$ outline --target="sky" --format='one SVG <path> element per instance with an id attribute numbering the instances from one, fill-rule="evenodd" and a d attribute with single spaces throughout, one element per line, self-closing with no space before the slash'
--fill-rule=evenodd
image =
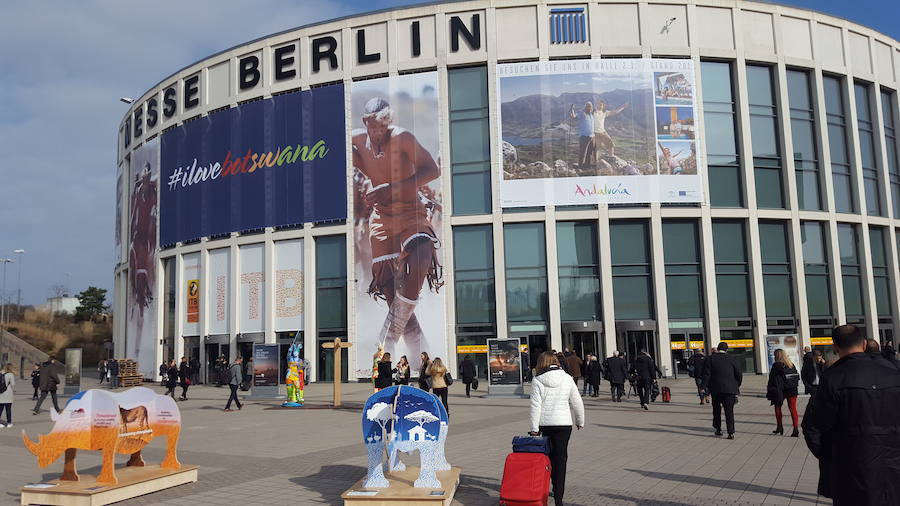
<path id="1" fill-rule="evenodd" d="M 113 282 L 116 155 L 116 128 L 128 108 L 118 97 L 136 97 L 178 69 L 217 52 L 266 35 L 310 23 L 374 10 L 429 2 L 410 0 L 162 0 L 153 2 L 130 0 L 43 1 L 4 2 L 0 10 L 0 157 L 0 258 L 10 257 L 17 262 L 7 265 L 5 292 L 14 302 L 19 269 L 23 304 L 40 304 L 51 295 L 54 285 L 65 285 L 73 295 L 91 285 L 111 290 Z M 828 0 L 780 2 L 815 9 L 863 24 L 900 39 L 900 3 L 892 0 L 857 0 L 852 2 Z M 25 254 L 12 253 L 24 248 Z"/>

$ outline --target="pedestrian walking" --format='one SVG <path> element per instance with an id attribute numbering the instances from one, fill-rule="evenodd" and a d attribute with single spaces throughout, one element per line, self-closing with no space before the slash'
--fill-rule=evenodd
<path id="1" fill-rule="evenodd" d="M 562 506 L 564 498 L 568 449 L 573 424 L 572 411 L 575 412 L 574 424 L 579 431 L 585 424 L 585 415 L 583 402 L 573 378 L 563 371 L 556 356 L 551 352 L 544 352 L 539 356 L 536 369 L 538 374 L 533 378 L 530 399 L 530 436 L 543 435 L 549 439 L 549 457 L 551 464 L 551 473 L 552 493 L 556 506 Z"/>
<path id="2" fill-rule="evenodd" d="M 596 356 L 592 354 L 588 354 L 585 369 L 585 384 L 589 386 L 589 395 L 592 397 L 599 397 L 599 386 L 602 373 L 602 368 Z"/>
<path id="3" fill-rule="evenodd" d="M 841 325 L 832 331 L 833 348 L 840 358 L 824 371 L 816 394 L 807 406 L 802 425 L 804 437 L 810 450 L 819 461 L 820 474 L 818 494 L 833 499 L 835 505 L 900 505 L 900 367 L 879 354 L 865 354 L 865 339 L 859 328 L 853 325 Z"/>
<path id="4" fill-rule="evenodd" d="M 57 391 L 57 387 L 59 383 L 58 370 L 58 364 L 53 356 L 41 365 L 39 385 L 41 393 L 32 414 L 37 415 L 40 411 L 41 405 L 48 395 L 50 395 L 54 408 L 57 412 L 61 412 L 58 404 Z"/>
<path id="5" fill-rule="evenodd" d="M 646 350 L 642 349 L 632 365 L 630 372 L 636 376 L 635 384 L 640 401 L 641 408 L 645 410 L 649 410 L 648 405 L 650 401 L 651 390 L 656 380 L 657 374 L 661 377 L 662 373 L 649 354 Z"/>
<path id="6" fill-rule="evenodd" d="M 431 364 L 431 361 L 427 352 L 422 352 L 420 355 L 421 363 L 418 380 L 419 388 L 425 391 L 429 391 L 431 387 L 429 384 L 430 379 L 426 373 Z"/>
<path id="7" fill-rule="evenodd" d="M 607 359 L 607 371 L 608 379 L 611 385 L 611 394 L 613 402 L 620 402 L 624 393 L 624 386 L 628 376 L 626 361 L 620 355 L 619 350 L 613 352 L 613 356 Z"/>
<path id="8" fill-rule="evenodd" d="M 709 394 L 703 384 L 703 377 L 702 375 L 707 357 L 698 349 L 694 349 L 691 357 L 688 362 L 688 375 L 694 379 L 700 401 L 700 404 L 709 403 Z"/>
<path id="9" fill-rule="evenodd" d="M 391 386 L 392 382 L 392 376 L 396 369 L 391 367 L 391 354 L 388 352 L 384 352 L 377 364 L 377 375 L 374 380 L 374 389 L 376 392 L 380 390 Z"/>
<path id="10" fill-rule="evenodd" d="M 769 374 L 766 397 L 774 407 L 777 426 L 773 433 L 783 435 L 782 414 L 782 405 L 786 400 L 791 415 L 793 430 L 791 437 L 799 437 L 799 418 L 797 410 L 797 402 L 799 379 L 800 375 L 784 349 L 777 349 L 774 353 L 774 362 Z"/>
<path id="11" fill-rule="evenodd" d="M 107 362 L 105 359 L 101 359 L 98 363 L 97 370 L 99 378 L 99 383 L 97 384 L 102 384 L 107 375 Z"/>
<path id="12" fill-rule="evenodd" d="M 566 360 L 566 371 L 573 377 L 576 387 L 580 378 L 582 378 L 583 368 L 583 360 L 573 351 L 566 350 L 565 354 Z"/>
<path id="13" fill-rule="evenodd" d="M 163 361 L 160 365 L 158 371 L 160 378 L 160 385 L 165 386 L 167 383 L 167 374 L 169 361 Z"/>
<path id="14" fill-rule="evenodd" d="M 6 410 L 6 421 L 4 425 L 0 420 L 0 427 L 8 428 L 13 427 L 12 418 L 12 409 L 14 398 L 15 375 L 12 368 L 12 363 L 7 363 L 0 373 L 0 419 Z"/>
<path id="15" fill-rule="evenodd" d="M 727 354 L 728 344 L 722 340 L 717 347 L 717 351 L 707 358 L 704 365 L 704 386 L 711 393 L 713 412 L 713 426 L 716 436 L 721 436 L 721 415 L 724 408 L 726 423 L 727 439 L 734 439 L 735 428 L 734 421 L 734 406 L 740 393 L 739 388 L 742 382 L 742 375 L 738 366 Z"/>
<path id="16" fill-rule="evenodd" d="M 398 364 L 395 370 L 395 385 L 408 385 L 410 379 L 411 373 L 411 369 L 407 358 L 404 354 L 398 362 Z"/>
<path id="17" fill-rule="evenodd" d="M 181 361 L 179 366 L 178 373 L 179 382 L 182 389 L 180 400 L 184 401 L 188 400 L 187 395 L 188 387 L 192 384 L 191 379 L 191 368 L 187 361 L 186 357 L 181 357 Z"/>
<path id="18" fill-rule="evenodd" d="M 230 395 L 224 410 L 226 412 L 234 411 L 230 408 L 233 400 L 239 410 L 242 410 L 242 405 L 238 397 L 238 390 L 242 380 L 242 373 L 241 368 L 242 358 L 238 356 L 228 370 L 228 383 L 230 390 Z"/>
<path id="19" fill-rule="evenodd" d="M 449 384 L 447 380 L 448 370 L 443 364 L 439 357 L 435 357 L 425 374 L 431 378 L 431 384 L 432 392 L 439 397 L 449 416 L 448 393 Z"/>
<path id="20" fill-rule="evenodd" d="M 811 396 L 815 395 L 818 389 L 825 366 L 825 361 L 821 351 L 817 350 L 810 352 L 810 358 L 807 362 L 805 358 L 801 371 L 801 378 L 805 388 L 805 392 Z"/>
<path id="21" fill-rule="evenodd" d="M 474 363 L 469 355 L 466 355 L 461 363 L 459 367 L 459 376 L 461 380 L 465 385 L 466 397 L 469 398 L 472 384 L 476 381 L 476 369 Z"/>
<path id="22" fill-rule="evenodd" d="M 117 389 L 119 386 L 119 382 L 118 378 L 119 374 L 119 364 L 117 359 L 114 358 L 107 362 L 107 367 L 109 375 L 109 388 L 113 389 Z"/>
<path id="23" fill-rule="evenodd" d="M 35 363 L 32 370 L 31 375 L 31 382 L 33 389 L 33 395 L 32 400 L 38 400 L 38 393 L 40 385 L 40 363 Z"/>
<path id="24" fill-rule="evenodd" d="M 178 383 L 178 369 L 174 360 L 169 360 L 168 364 L 165 364 L 165 373 L 163 377 L 165 378 L 165 385 L 167 389 L 164 395 L 169 395 L 175 400 L 174 391 Z"/>

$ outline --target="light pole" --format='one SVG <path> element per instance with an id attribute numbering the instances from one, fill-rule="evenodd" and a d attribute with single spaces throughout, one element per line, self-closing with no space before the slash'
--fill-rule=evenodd
<path id="1" fill-rule="evenodd" d="M 22 260 L 23 256 L 21 255 L 25 253 L 25 249 L 17 249 L 13 251 L 18 255 L 18 270 L 17 293 L 17 316 L 20 317 L 21 315 L 21 280 Z"/>
<path id="2" fill-rule="evenodd" d="M 0 263 L 2 263 L 3 267 L 2 284 L 0 284 L 0 324 L 4 323 L 5 311 L 6 306 L 3 300 L 5 293 L 6 269 L 6 265 L 12 261 L 12 259 L 6 258 L 0 258 Z"/>

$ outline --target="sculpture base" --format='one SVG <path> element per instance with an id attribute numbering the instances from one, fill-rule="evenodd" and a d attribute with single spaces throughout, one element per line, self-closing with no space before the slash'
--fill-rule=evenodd
<path id="1" fill-rule="evenodd" d="M 21 504 L 61 505 L 70 506 L 95 506 L 109 504 L 162 490 L 198 480 L 198 466 L 183 466 L 178 470 L 162 469 L 157 465 L 152 466 L 116 468 L 117 484 L 97 483 L 94 476 L 81 475 L 79 481 L 69 481 L 53 480 L 21 488 Z"/>
<path id="2" fill-rule="evenodd" d="M 290 408 L 294 408 L 303 407 L 303 403 L 290 402 L 286 402 L 281 405 L 281 407 Z"/>
<path id="3" fill-rule="evenodd" d="M 344 506 L 408 506 L 412 504 L 418 504 L 440 506 L 449 506 L 457 489 L 461 472 L 460 468 L 454 467 L 450 470 L 437 472 L 437 476 L 442 485 L 441 489 L 421 488 L 415 488 L 413 485 L 418 476 L 420 471 L 418 467 L 409 467 L 405 470 L 385 475 L 390 484 L 388 488 L 367 488 L 363 486 L 365 478 L 361 479 L 352 487 L 341 495 Z"/>

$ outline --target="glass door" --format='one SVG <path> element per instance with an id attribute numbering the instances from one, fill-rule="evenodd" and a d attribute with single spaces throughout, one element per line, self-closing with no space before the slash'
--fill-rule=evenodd
<path id="1" fill-rule="evenodd" d="M 651 330 L 637 330 L 625 329 L 618 332 L 617 341 L 617 345 L 620 351 L 625 354 L 626 361 L 630 367 L 634 360 L 642 350 L 647 351 L 656 363 L 659 365 L 659 359 L 657 355 L 656 336 L 655 331 Z"/>

